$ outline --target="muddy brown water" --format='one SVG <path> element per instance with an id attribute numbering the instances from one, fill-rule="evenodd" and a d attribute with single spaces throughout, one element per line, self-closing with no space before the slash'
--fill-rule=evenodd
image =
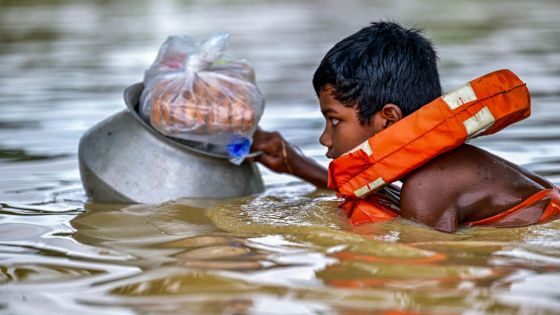
<path id="1" fill-rule="evenodd" d="M 319 60 L 331 45 L 373 20 L 388 18 L 424 28 L 439 50 L 442 82 L 446 91 L 480 75 L 501 68 L 511 68 L 528 84 L 533 100 L 533 117 L 496 135 L 477 140 L 475 144 L 560 183 L 560 4 L 556 1 L 373 1 L 130 1 L 0 1 L 0 313 L 15 314 L 384 314 L 401 311 L 416 314 L 560 314 L 560 222 L 517 229 L 470 228 L 448 235 L 402 220 L 382 224 L 351 227 L 337 208 L 331 192 L 318 190 L 296 179 L 261 169 L 268 188 L 262 195 L 223 201 L 178 200 L 158 205 L 113 205 L 88 202 L 80 183 L 76 154 L 78 141 L 85 130 L 107 116 L 124 108 L 122 93 L 127 86 L 141 80 L 164 38 L 171 34 L 189 34 L 199 38 L 224 29 L 232 33 L 231 55 L 248 59 L 255 67 L 258 81 L 268 101 L 261 125 L 266 129 L 278 130 L 307 154 L 328 165 L 317 139 L 324 125 L 310 81 Z"/>

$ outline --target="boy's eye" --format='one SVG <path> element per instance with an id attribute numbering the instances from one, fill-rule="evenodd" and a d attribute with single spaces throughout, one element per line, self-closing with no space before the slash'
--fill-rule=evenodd
<path id="1" fill-rule="evenodd" d="M 331 118 L 331 122 L 333 126 L 336 126 L 340 121 L 340 120 L 335 118 Z"/>

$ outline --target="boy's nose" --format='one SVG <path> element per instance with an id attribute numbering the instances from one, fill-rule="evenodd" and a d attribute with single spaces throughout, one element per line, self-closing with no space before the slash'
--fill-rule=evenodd
<path id="1" fill-rule="evenodd" d="M 332 140 L 330 134 L 328 134 L 326 128 L 323 133 L 321 135 L 319 139 L 319 142 L 324 146 L 330 149 L 332 145 Z"/>

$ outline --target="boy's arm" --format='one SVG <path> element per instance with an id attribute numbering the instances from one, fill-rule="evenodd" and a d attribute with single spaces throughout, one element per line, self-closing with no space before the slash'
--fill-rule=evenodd
<path id="1" fill-rule="evenodd" d="M 264 165 L 273 171 L 280 173 L 286 173 L 291 174 L 322 188 L 327 188 L 327 169 L 312 159 L 300 154 L 277 132 L 266 132 L 258 128 L 253 137 L 252 152 L 259 151 L 263 153 L 253 159 Z"/>

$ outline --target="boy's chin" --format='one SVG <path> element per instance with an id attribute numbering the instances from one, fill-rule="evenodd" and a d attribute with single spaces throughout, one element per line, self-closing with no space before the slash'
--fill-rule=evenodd
<path id="1" fill-rule="evenodd" d="M 333 152 L 328 152 L 324 155 L 329 159 L 334 159 L 338 158 L 341 154 L 331 153 Z"/>

